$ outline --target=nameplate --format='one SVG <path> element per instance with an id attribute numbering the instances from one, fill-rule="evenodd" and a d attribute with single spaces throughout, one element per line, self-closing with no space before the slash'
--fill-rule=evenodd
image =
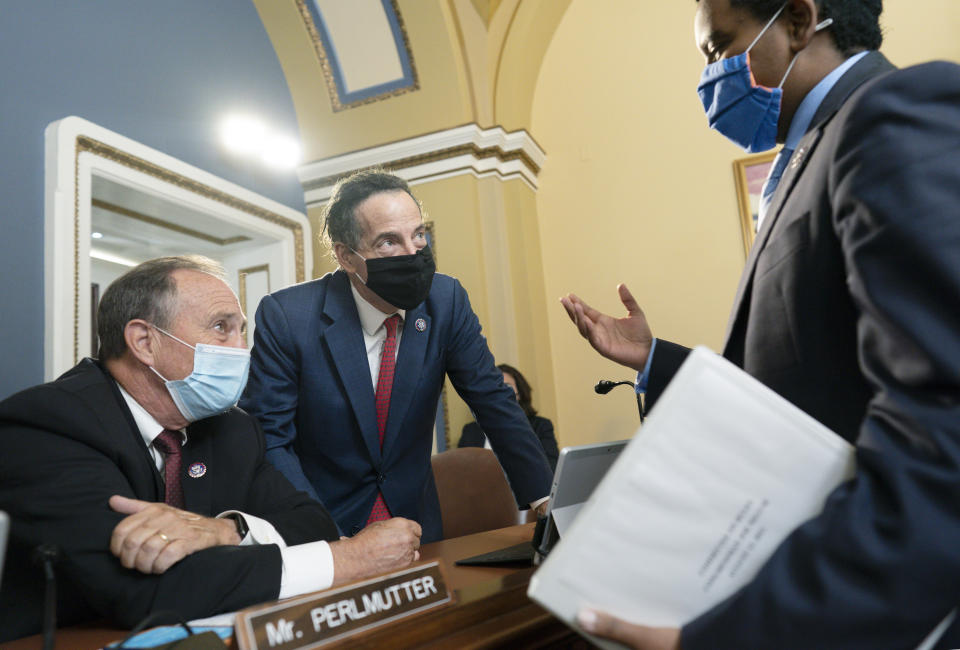
<path id="1" fill-rule="evenodd" d="M 362 582 L 305 596 L 289 599 L 265 606 L 259 606 L 238 612 L 235 623 L 239 650 L 298 650 L 318 647 L 451 602 L 452 598 L 439 562 L 435 561 Z"/>

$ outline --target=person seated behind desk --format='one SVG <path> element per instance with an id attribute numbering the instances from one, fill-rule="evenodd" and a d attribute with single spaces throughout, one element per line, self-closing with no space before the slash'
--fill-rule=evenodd
<path id="1" fill-rule="evenodd" d="M 503 372 L 503 382 L 512 388 L 519 404 L 526 415 L 534 432 L 538 437 L 549 464 L 551 471 L 555 471 L 559 453 L 558 446 L 551 421 L 538 415 L 532 404 L 532 388 L 520 371 L 508 364 L 500 364 L 496 366 Z M 476 421 L 465 424 L 457 447 L 490 447 L 485 435 Z"/>
<path id="2" fill-rule="evenodd" d="M 172 610 L 189 620 L 320 589 L 404 566 L 418 558 L 420 525 L 401 517 L 373 524 L 351 539 L 342 538 L 325 506 L 298 491 L 264 459 L 265 441 L 257 420 L 234 406 L 246 381 L 250 358 L 243 342 L 244 315 L 218 264 L 200 256 L 153 259 L 132 269 L 107 288 L 98 310 L 99 360 L 85 359 L 54 382 L 24 390 L 0 403 L 0 509 L 9 512 L 12 522 L 8 562 L 0 593 L 0 642 L 41 631 L 44 571 L 30 560 L 37 545 L 55 544 L 61 554 L 56 566 L 59 624 L 66 625 L 102 619 L 129 629 L 150 612 Z"/>

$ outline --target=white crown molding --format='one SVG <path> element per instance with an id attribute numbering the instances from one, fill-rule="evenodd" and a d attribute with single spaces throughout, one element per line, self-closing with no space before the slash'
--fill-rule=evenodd
<path id="1" fill-rule="evenodd" d="M 505 180 L 519 178 L 536 191 L 538 174 L 546 159 L 546 154 L 525 130 L 506 132 L 501 126 L 483 129 L 474 123 L 450 129 L 353 152 L 304 164 L 297 170 L 308 207 L 323 204 L 329 197 L 333 186 L 338 178 L 359 170 L 377 166 L 386 167 L 412 184 L 417 184 L 464 174 L 470 174 L 479 177 L 495 176 Z"/>

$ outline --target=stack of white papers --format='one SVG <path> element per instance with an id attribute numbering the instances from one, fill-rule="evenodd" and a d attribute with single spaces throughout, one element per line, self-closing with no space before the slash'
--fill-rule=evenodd
<path id="1" fill-rule="evenodd" d="M 635 623 L 654 626 L 681 626 L 746 584 L 790 532 L 820 511 L 828 494 L 841 482 L 851 477 L 855 469 L 853 447 L 783 398 L 707 348 L 694 349 L 667 388 L 644 425 L 628 445 L 529 584 L 529 596 L 570 624 L 583 606 L 593 607 Z"/>

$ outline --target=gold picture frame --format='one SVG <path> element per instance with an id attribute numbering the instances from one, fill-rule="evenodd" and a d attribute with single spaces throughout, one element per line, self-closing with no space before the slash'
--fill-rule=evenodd
<path id="1" fill-rule="evenodd" d="M 733 169 L 745 256 L 748 255 L 755 238 L 761 190 L 773 162 L 778 152 L 772 151 L 737 159 L 733 163 Z"/>

